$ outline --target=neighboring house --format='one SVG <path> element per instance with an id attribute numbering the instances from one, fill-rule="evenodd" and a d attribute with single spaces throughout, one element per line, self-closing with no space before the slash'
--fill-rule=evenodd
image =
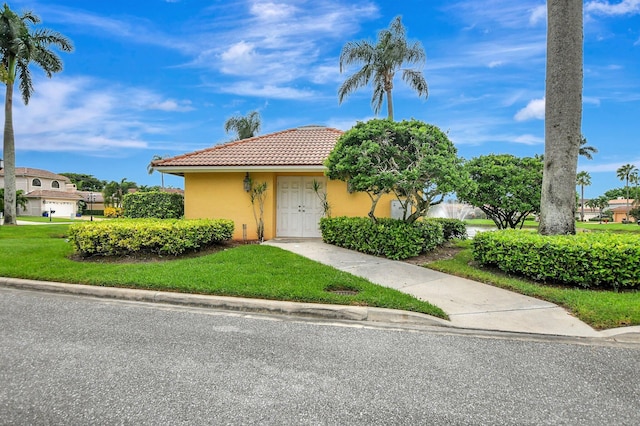
<path id="1" fill-rule="evenodd" d="M 75 185 L 70 182 L 69 178 L 44 170 L 25 167 L 16 167 L 16 190 L 22 190 L 28 200 L 27 209 L 18 208 L 18 215 L 33 216 L 41 216 L 44 212 L 48 212 L 56 211 L 51 215 L 54 217 L 75 217 L 78 210 L 77 205 L 82 196 L 77 193 Z M 0 187 L 4 187 L 4 170 L 0 170 Z"/>
<path id="2" fill-rule="evenodd" d="M 593 218 L 597 218 L 600 214 L 600 210 L 596 208 L 588 207 L 587 202 L 591 200 L 586 198 L 584 200 L 585 204 L 584 209 L 584 221 L 588 221 Z M 578 200 L 575 214 L 576 220 L 580 220 L 582 210 L 582 205 L 580 200 Z"/>
<path id="3" fill-rule="evenodd" d="M 324 175 L 324 162 L 343 132 L 339 130 L 320 126 L 305 126 L 215 146 L 210 148 L 154 162 L 155 170 L 185 177 L 185 218 L 231 218 L 235 223 L 234 239 L 239 240 L 243 238 L 243 224 L 247 229 L 247 238 L 254 239 L 258 233 L 249 194 L 245 189 L 245 181 L 250 180 L 255 183 L 267 182 L 267 190 L 264 208 L 264 239 L 279 237 L 320 237 L 319 220 L 324 213 L 320 197 L 313 190 L 314 181 L 319 183 L 321 195 L 326 192 L 332 216 L 366 216 L 372 204 L 367 193 L 352 193 L 348 191 L 346 182 L 329 180 Z M 386 194 L 377 205 L 376 217 L 389 217 L 391 213 L 391 202 L 395 197 Z"/>
<path id="4" fill-rule="evenodd" d="M 76 191 L 81 196 L 83 200 L 86 204 L 86 210 L 99 211 L 104 211 L 105 207 L 104 202 L 104 198 L 102 193 L 98 191 Z"/>
<path id="5" fill-rule="evenodd" d="M 622 223 L 627 217 L 627 212 L 631 210 L 633 207 L 635 200 L 631 199 L 627 200 L 626 198 L 617 198 L 609 201 L 609 205 L 608 210 L 612 211 L 613 217 L 613 222 Z M 629 215 L 630 222 L 635 220 Z M 629 206 L 627 209 L 627 205 Z"/>

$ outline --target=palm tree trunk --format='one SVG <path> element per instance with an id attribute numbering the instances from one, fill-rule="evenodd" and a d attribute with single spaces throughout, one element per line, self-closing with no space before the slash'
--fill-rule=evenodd
<path id="1" fill-rule="evenodd" d="M 584 185 L 581 185 L 581 222 L 584 222 Z"/>
<path id="2" fill-rule="evenodd" d="M 3 147 L 4 155 L 4 225 L 17 225 L 16 210 L 16 188 L 15 165 L 15 146 L 12 113 L 13 83 L 8 81 L 6 85 L 5 110 L 4 137 L 4 145 Z"/>
<path id="3" fill-rule="evenodd" d="M 389 88 L 386 92 L 387 97 L 388 117 L 389 120 L 393 121 L 393 109 L 392 90 L 390 89 Z"/>
<path id="4" fill-rule="evenodd" d="M 626 221 L 629 222 L 629 174 L 627 174 L 626 181 Z"/>
<path id="5" fill-rule="evenodd" d="M 575 234 L 575 185 L 579 147 L 581 140 L 582 95 L 583 75 L 583 0 L 547 0 L 548 29 L 547 34 L 546 96 L 545 112 L 545 142 L 544 165 L 539 232 L 544 235 Z"/>

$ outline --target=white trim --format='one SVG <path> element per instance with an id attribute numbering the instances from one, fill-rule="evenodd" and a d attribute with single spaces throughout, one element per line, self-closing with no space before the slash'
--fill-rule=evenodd
<path id="1" fill-rule="evenodd" d="M 326 167 L 319 165 L 311 165 L 307 166 L 158 166 L 154 168 L 159 172 L 177 175 L 183 175 L 186 173 L 212 173 L 235 172 L 298 172 L 319 171 L 324 172 Z"/>

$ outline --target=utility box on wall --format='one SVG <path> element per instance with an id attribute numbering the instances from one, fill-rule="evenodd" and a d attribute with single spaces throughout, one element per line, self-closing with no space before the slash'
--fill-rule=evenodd
<path id="1" fill-rule="evenodd" d="M 402 203 L 398 200 L 392 200 L 391 203 L 391 218 L 396 219 L 403 220 L 405 217 L 410 215 L 411 211 L 411 205 L 410 202 L 407 206 L 408 211 L 405 215 L 405 210 L 403 207 Z"/>

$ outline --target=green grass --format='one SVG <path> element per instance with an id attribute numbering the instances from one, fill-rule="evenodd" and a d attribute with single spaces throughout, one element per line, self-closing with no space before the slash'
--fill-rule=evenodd
<path id="1" fill-rule="evenodd" d="M 577 222 L 576 227 L 580 229 L 584 229 L 593 231 L 612 232 L 629 232 L 640 233 L 640 226 L 635 223 L 626 224 L 618 223 L 614 223 L 600 224 L 597 222 Z"/>
<path id="2" fill-rule="evenodd" d="M 614 232 L 635 232 L 640 233 L 640 227 L 636 223 L 626 224 L 616 223 L 600 224 L 597 222 L 576 222 L 576 228 L 593 231 Z M 468 219 L 464 221 L 467 226 L 477 226 L 496 227 L 493 221 L 489 219 Z M 523 228 L 538 228 L 538 222 L 531 220 L 526 220 Z"/>
<path id="3" fill-rule="evenodd" d="M 304 302 L 383 307 L 424 313 L 446 319 L 447 315 L 440 309 L 428 303 L 396 290 L 373 284 L 366 280 L 275 247 L 256 245 L 243 245 L 203 256 L 157 261 L 130 263 L 119 263 L 71 260 L 72 247 L 65 239 L 69 225 L 0 227 L 0 276 L 93 285 L 145 289 Z M 360 291 L 357 295 L 347 296 L 331 293 L 324 290 L 331 287 L 342 289 L 352 289 Z"/>
<path id="4" fill-rule="evenodd" d="M 597 329 L 605 329 L 625 326 L 640 325 L 640 291 L 624 292 L 602 291 L 568 288 L 540 284 L 532 281 L 508 275 L 497 270 L 479 267 L 474 265 L 470 240 L 456 242 L 463 250 L 452 259 L 437 261 L 424 265 L 429 268 L 478 281 L 530 296 L 545 300 L 562 306 L 570 311 L 579 319 Z"/>
<path id="5" fill-rule="evenodd" d="M 20 216 L 16 219 L 20 221 L 33 222 L 42 223 L 57 222 L 68 223 L 73 221 L 77 219 L 66 218 L 54 217 L 48 218 L 50 217 L 36 216 Z"/>
<path id="6" fill-rule="evenodd" d="M 490 219 L 464 219 L 464 223 L 469 226 L 478 226 L 495 227 L 495 223 Z M 535 220 L 525 220 L 523 228 L 537 228 L 538 224 Z"/>

